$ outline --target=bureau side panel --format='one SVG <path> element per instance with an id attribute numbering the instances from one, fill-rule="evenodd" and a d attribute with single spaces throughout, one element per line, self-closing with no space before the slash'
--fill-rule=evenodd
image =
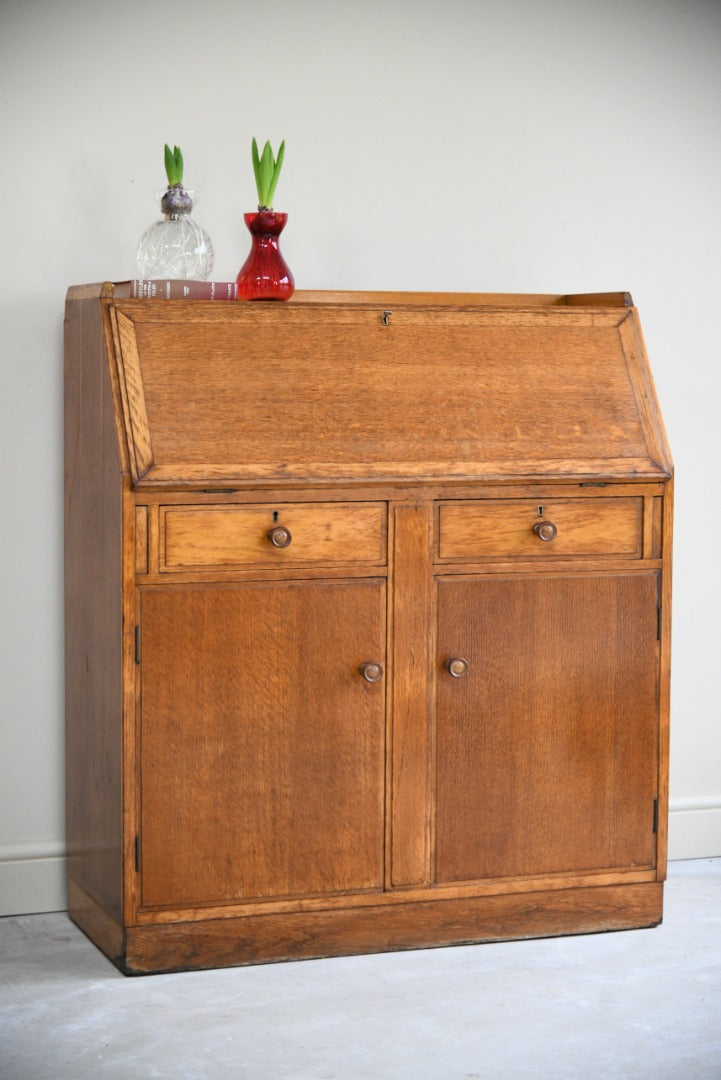
<path id="1" fill-rule="evenodd" d="M 672 577 L 673 517 L 673 495 L 674 481 L 673 476 L 665 488 L 663 503 L 662 534 L 663 570 L 662 579 L 660 634 L 660 681 L 659 782 L 657 870 L 659 880 L 665 880 L 667 872 L 668 843 L 669 762 L 670 740 L 670 704 L 671 648 Z"/>
<path id="2" fill-rule="evenodd" d="M 115 920 L 122 922 L 122 490 L 122 482 L 114 410 L 98 300 L 67 299 L 65 329 L 65 661 L 66 737 L 66 832 L 70 914 L 82 925 L 82 912 L 71 905 L 76 885 Z"/>

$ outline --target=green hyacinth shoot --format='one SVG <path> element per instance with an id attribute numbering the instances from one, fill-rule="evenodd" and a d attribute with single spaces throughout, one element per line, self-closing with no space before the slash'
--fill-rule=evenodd
<path id="1" fill-rule="evenodd" d="M 285 141 L 281 142 L 276 159 L 274 157 L 270 142 L 266 141 L 262 154 L 259 155 L 257 141 L 253 137 L 252 144 L 252 158 L 257 190 L 259 211 L 272 209 L 273 200 L 284 157 Z"/>
<path id="2" fill-rule="evenodd" d="M 165 143 L 164 152 L 165 167 L 169 185 L 181 185 L 183 180 L 183 158 L 182 153 L 179 147 L 175 146 L 172 152 L 169 146 Z"/>

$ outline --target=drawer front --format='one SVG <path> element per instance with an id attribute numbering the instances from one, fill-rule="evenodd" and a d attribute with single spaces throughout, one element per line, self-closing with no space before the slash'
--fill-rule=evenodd
<path id="1" fill-rule="evenodd" d="M 438 553 L 440 560 L 472 560 L 480 558 L 516 558 L 584 556 L 614 556 L 639 559 L 642 553 L 643 499 L 634 497 L 612 498 L 612 497 L 535 500 L 484 500 L 440 504 Z"/>
<path id="2" fill-rule="evenodd" d="M 193 568 L 225 568 L 230 567 L 357 563 L 384 564 L 386 560 L 386 508 L 384 503 L 360 504 L 284 504 L 241 506 L 165 507 L 161 509 L 161 570 L 171 571 Z"/>

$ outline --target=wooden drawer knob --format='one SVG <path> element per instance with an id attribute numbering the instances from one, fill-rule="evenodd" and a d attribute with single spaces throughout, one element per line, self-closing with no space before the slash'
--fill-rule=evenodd
<path id="1" fill-rule="evenodd" d="M 274 546 L 278 548 L 285 548 L 289 546 L 292 540 L 292 535 L 289 529 L 283 526 L 276 526 L 267 533 L 267 537 Z"/>
<path id="2" fill-rule="evenodd" d="M 548 542 L 552 541 L 556 538 L 558 531 L 556 526 L 552 521 L 544 520 L 536 523 L 533 527 L 533 532 L 538 536 L 541 541 Z"/>
<path id="3" fill-rule="evenodd" d="M 450 675 L 455 678 L 459 678 L 465 676 L 468 670 L 468 663 L 466 659 L 458 657 L 447 658 L 445 662 L 445 666 Z"/>
<path id="4" fill-rule="evenodd" d="M 364 679 L 370 683 L 375 683 L 381 680 L 383 673 L 383 667 L 381 663 L 368 661 L 363 663 L 359 666 L 359 670 Z"/>

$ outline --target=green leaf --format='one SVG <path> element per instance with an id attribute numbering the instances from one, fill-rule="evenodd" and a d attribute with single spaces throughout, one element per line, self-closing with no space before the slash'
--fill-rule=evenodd
<path id="1" fill-rule="evenodd" d="M 285 140 L 281 142 L 276 159 L 274 157 L 270 141 L 266 140 L 261 154 L 259 155 L 257 140 L 253 137 L 251 146 L 253 167 L 258 197 L 259 208 L 272 209 L 272 204 L 284 157 L 285 147 Z"/>
<path id="2" fill-rule="evenodd" d="M 164 163 L 169 185 L 181 184 L 183 179 L 183 157 L 180 148 L 176 145 L 171 152 L 169 145 L 165 143 L 164 152 Z"/>
<path id="3" fill-rule="evenodd" d="M 165 143 L 164 152 L 164 160 L 166 173 L 169 185 L 171 185 L 175 182 L 173 178 L 175 173 L 175 162 L 174 155 L 169 146 Z"/>
<path id="4" fill-rule="evenodd" d="M 252 157 L 253 167 L 259 203 L 261 202 L 261 186 L 260 163 L 257 142 L 254 136 L 252 142 Z"/>
<path id="5" fill-rule="evenodd" d="M 262 191 L 260 201 L 260 205 L 268 207 L 268 193 L 272 182 L 274 167 L 274 163 L 271 145 L 269 141 L 266 141 L 263 151 L 260 165 L 261 175 L 261 183 Z"/>
<path id="6" fill-rule="evenodd" d="M 277 158 L 274 164 L 274 169 L 269 189 L 267 195 L 267 206 L 272 207 L 274 197 L 284 157 L 285 147 L 285 141 L 283 140 L 280 145 Z"/>

